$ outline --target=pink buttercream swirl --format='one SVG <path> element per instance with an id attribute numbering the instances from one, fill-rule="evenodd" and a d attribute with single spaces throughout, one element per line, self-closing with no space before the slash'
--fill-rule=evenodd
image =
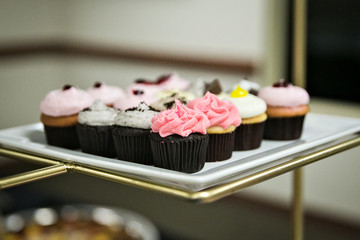
<path id="1" fill-rule="evenodd" d="M 40 111 L 45 114 L 51 116 L 56 117 L 63 116 L 67 116 L 79 113 L 81 111 L 86 108 L 91 106 L 94 101 L 93 97 L 92 97 L 85 91 L 69 85 L 64 87 L 63 89 L 54 90 L 48 93 L 45 97 L 40 104 Z"/>
<path id="2" fill-rule="evenodd" d="M 192 133 L 197 133 L 206 134 L 206 130 L 210 125 L 210 123 L 206 116 L 201 111 L 193 110 L 180 103 L 180 101 L 175 98 L 175 107 L 172 109 L 165 110 L 154 116 L 152 120 L 152 131 L 159 133 L 161 137 L 164 137 L 175 134 L 186 137 Z"/>
<path id="3" fill-rule="evenodd" d="M 305 89 L 289 84 L 287 86 L 283 87 L 277 87 L 269 86 L 265 87 L 259 91 L 258 96 L 259 97 L 263 99 L 269 106 L 294 107 L 308 104 L 310 100 L 309 94 L 307 93 Z"/>
<path id="4" fill-rule="evenodd" d="M 219 126 L 225 129 L 233 125 L 236 127 L 241 124 L 241 118 L 237 108 L 234 104 L 229 101 L 220 99 L 215 95 L 209 92 L 207 92 L 204 97 L 198 98 L 193 100 L 188 103 L 188 107 L 192 109 L 201 111 L 206 115 L 210 122 L 210 127 L 215 126 Z"/>

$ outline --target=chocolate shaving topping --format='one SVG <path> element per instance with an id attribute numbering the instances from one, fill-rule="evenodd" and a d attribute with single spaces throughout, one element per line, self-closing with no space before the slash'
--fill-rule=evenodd
<path id="1" fill-rule="evenodd" d="M 144 91 L 142 90 L 132 90 L 133 94 L 136 95 L 143 95 L 144 93 Z"/>
<path id="2" fill-rule="evenodd" d="M 73 85 L 67 84 L 63 86 L 62 90 L 65 91 L 73 87 Z"/>
<path id="3" fill-rule="evenodd" d="M 95 82 L 94 87 L 95 88 L 100 88 L 102 85 L 102 83 L 100 82 Z"/>

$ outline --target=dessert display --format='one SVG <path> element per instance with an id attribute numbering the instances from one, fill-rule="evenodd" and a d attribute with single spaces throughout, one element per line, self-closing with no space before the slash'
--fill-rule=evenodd
<path id="1" fill-rule="evenodd" d="M 115 118 L 117 117 L 117 112 L 114 108 L 108 107 L 101 101 L 98 98 L 89 108 L 85 108 L 82 112 L 79 113 L 78 119 L 77 130 L 81 149 L 83 152 L 106 157 L 115 157 L 115 151 L 112 134 L 112 126 L 115 122 Z"/>
<path id="2" fill-rule="evenodd" d="M 209 137 L 206 130 L 210 125 L 210 122 L 204 113 L 195 109 L 193 110 L 180 103 L 181 102 L 175 99 L 175 107 L 161 112 L 155 116 L 152 120 L 150 139 L 154 162 L 154 166 L 167 169 L 179 171 L 181 172 L 192 173 L 199 171 L 204 167 L 208 145 Z"/>
<path id="3" fill-rule="evenodd" d="M 248 150 L 255 149 L 260 147 L 263 136 L 265 122 L 267 118 L 266 111 L 266 105 L 265 101 L 258 97 L 249 93 L 245 90 L 238 86 L 226 99 L 231 101 L 238 109 L 242 121 L 240 126 L 236 128 L 235 133 L 234 151 Z"/>
<path id="4" fill-rule="evenodd" d="M 268 118 L 265 124 L 264 137 L 266 139 L 281 140 L 291 140 L 301 138 L 303 123 L 305 116 L 309 111 L 309 94 L 302 88 L 293 85 L 282 80 L 281 81 L 274 83 L 273 86 L 268 86 L 261 89 L 258 95 L 261 98 L 267 103 L 267 109 L 266 113 Z"/>
<path id="5" fill-rule="evenodd" d="M 209 92 L 207 92 L 204 97 L 195 99 L 189 102 L 188 106 L 189 108 L 203 112 L 210 121 L 210 126 L 206 130 L 209 135 L 209 144 L 206 161 L 211 162 L 219 161 L 228 159 L 232 156 L 232 152 L 234 148 L 235 129 L 241 124 L 241 118 L 237 108 L 234 104 L 227 100 L 221 100 L 215 95 Z"/>
<path id="6" fill-rule="evenodd" d="M 246 79 L 241 80 L 232 92 L 223 91 L 219 80 L 216 79 L 208 83 L 199 79 L 190 89 L 190 83 L 175 73 L 162 75 L 155 80 L 137 79 L 124 91 L 118 87 L 96 82 L 93 87 L 85 91 L 66 84 L 63 89 L 51 91 L 40 104 L 41 118 L 48 144 L 71 149 L 78 149 L 85 153 L 168 169 L 188 173 L 199 172 L 207 162 L 219 162 L 231 158 L 233 151 L 240 151 L 256 149 L 260 147 L 263 139 L 288 140 L 300 138 L 304 118 L 309 109 L 309 96 L 305 90 L 282 81 L 270 87 L 264 87 L 258 93 L 259 85 Z"/>
<path id="7" fill-rule="evenodd" d="M 47 142 L 50 145 L 72 149 L 80 148 L 76 127 L 78 120 L 78 113 L 84 109 L 91 106 L 94 100 L 86 91 L 77 88 L 71 85 L 65 85 L 62 89 L 54 90 L 47 94 L 40 104 L 41 117 L 40 118 L 44 126 L 44 129 Z"/>
<path id="8" fill-rule="evenodd" d="M 109 106 L 113 106 L 114 102 L 125 95 L 125 92 L 120 88 L 116 86 L 110 86 L 100 82 L 96 82 L 91 88 L 87 89 L 87 92 L 95 99 L 99 99 L 105 104 Z"/>
<path id="9" fill-rule="evenodd" d="M 153 165 L 153 160 L 149 137 L 152 121 L 151 123 L 152 119 L 157 112 L 153 111 L 145 102 L 140 102 L 136 108 L 128 109 L 127 110 L 118 112 L 112 131 L 113 138 L 117 155 L 117 158 L 122 160 L 149 165 Z"/>

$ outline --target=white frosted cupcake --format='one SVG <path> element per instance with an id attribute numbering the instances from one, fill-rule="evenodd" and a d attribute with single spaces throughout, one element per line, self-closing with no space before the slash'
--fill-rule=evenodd
<path id="1" fill-rule="evenodd" d="M 113 138 L 115 146 L 116 154 L 118 159 L 138 163 L 149 165 L 153 165 L 153 160 L 149 137 L 151 128 L 151 121 L 157 112 L 152 110 L 146 103 L 142 102 L 135 108 L 134 108 L 119 112 L 112 130 Z"/>
<path id="2" fill-rule="evenodd" d="M 265 101 L 258 97 L 249 93 L 245 90 L 238 86 L 227 98 L 229 100 L 237 107 L 242 121 L 241 125 L 236 129 L 235 134 L 235 140 L 234 149 L 235 151 L 255 149 L 260 147 L 263 136 L 265 122 L 267 118 L 266 111 L 267 107 Z"/>
<path id="3" fill-rule="evenodd" d="M 79 113 L 78 120 L 77 130 L 79 138 L 80 146 L 83 152 L 106 157 L 115 157 L 115 150 L 112 135 L 112 126 L 115 122 L 115 119 L 117 115 L 117 111 L 111 107 L 107 107 L 102 101 L 97 100 L 88 108 Z"/>

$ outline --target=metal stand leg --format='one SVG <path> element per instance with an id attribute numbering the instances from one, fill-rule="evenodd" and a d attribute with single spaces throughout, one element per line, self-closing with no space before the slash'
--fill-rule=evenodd
<path id="1" fill-rule="evenodd" d="M 303 204 L 302 199 L 303 201 L 303 168 L 297 168 L 293 173 L 293 203 L 292 201 L 293 207 L 293 223 L 292 221 L 293 227 L 293 239 L 296 240 L 303 240 L 304 226 L 303 228 L 304 223 Z"/>

